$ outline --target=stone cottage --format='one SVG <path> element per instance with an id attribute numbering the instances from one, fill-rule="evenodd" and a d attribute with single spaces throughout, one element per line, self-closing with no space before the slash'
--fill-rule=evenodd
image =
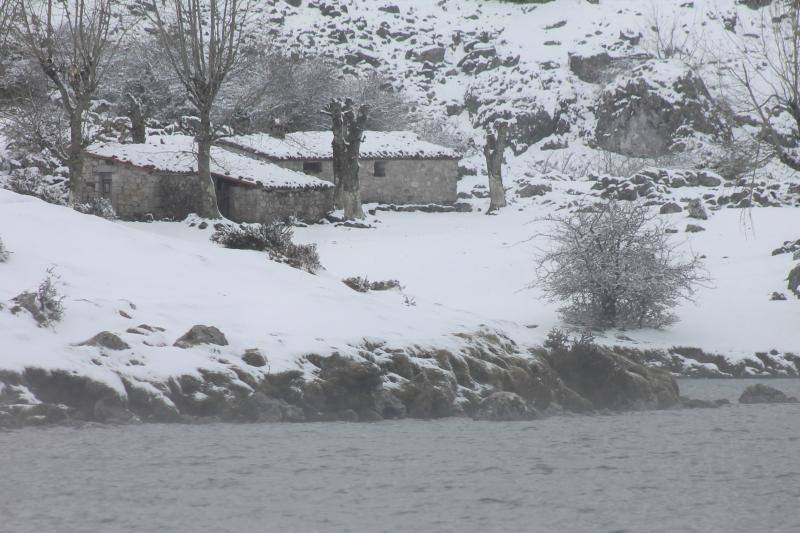
<path id="1" fill-rule="evenodd" d="M 197 171 L 197 157 L 193 138 L 185 135 L 150 137 L 145 144 L 96 143 L 86 150 L 87 160 L 79 188 L 80 199 L 85 202 L 97 197 L 108 198 L 120 219 L 139 220 L 149 216 L 154 218 L 180 220 L 199 209 L 201 184 Z M 320 220 L 333 209 L 333 185 L 327 181 L 214 146 L 211 152 L 211 170 L 222 215 L 237 222 L 265 222 L 292 217 L 311 222 Z"/>
<path id="2" fill-rule="evenodd" d="M 412 132 L 386 132 L 366 131 L 361 147 L 360 158 L 361 169 L 360 173 L 361 197 L 364 203 L 409 204 L 437 204 L 450 205 L 457 201 L 457 169 L 459 156 L 453 150 L 421 140 Z M 333 182 L 333 170 L 332 131 L 310 131 L 288 134 L 281 138 L 263 134 L 230 137 L 220 141 L 220 145 L 244 155 L 248 155 L 328 181 Z"/>

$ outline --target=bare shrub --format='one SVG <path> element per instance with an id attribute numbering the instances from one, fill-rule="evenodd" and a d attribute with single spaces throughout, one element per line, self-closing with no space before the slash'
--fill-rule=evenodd
<path id="1" fill-rule="evenodd" d="M 296 244 L 292 242 L 293 234 L 293 229 L 291 225 L 278 221 L 274 221 L 269 224 L 253 224 L 225 225 L 221 227 L 212 235 L 211 240 L 227 248 L 248 250 L 263 251 L 267 252 L 271 260 L 283 263 L 293 267 L 314 274 L 322 268 L 315 244 Z"/>
<path id="2" fill-rule="evenodd" d="M 549 216 L 544 220 L 551 227 L 545 235 L 553 245 L 537 261 L 537 283 L 550 301 L 563 302 L 562 315 L 568 322 L 589 327 L 662 327 L 674 322 L 677 318 L 669 311 L 682 300 L 691 300 L 697 286 L 708 280 L 703 271 L 701 258 L 696 255 L 684 260 L 677 256 L 663 224 L 643 205 L 627 202 L 608 202 L 570 214 Z"/>
<path id="3" fill-rule="evenodd" d="M 689 63 L 702 63 L 699 44 L 702 40 L 702 35 L 698 35 L 695 21 L 688 23 L 679 18 L 674 11 L 667 10 L 666 14 L 660 10 L 655 1 L 651 3 L 646 22 L 646 34 L 642 46 L 649 53 L 660 60 L 679 59 Z"/>

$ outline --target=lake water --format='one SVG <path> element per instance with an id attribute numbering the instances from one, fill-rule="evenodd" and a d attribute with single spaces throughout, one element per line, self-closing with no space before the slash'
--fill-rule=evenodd
<path id="1" fill-rule="evenodd" d="M 712 532 L 800 532 L 800 405 L 734 406 L 721 409 L 670 411 L 601 416 L 558 417 L 525 423 L 495 423 L 464 420 L 383 422 L 375 424 L 326 423 L 293 425 L 148 425 L 117 427 L 27 429 L 0 433 L 0 532 L 230 531 L 399 531 Z M 684 394 L 699 398 L 736 398 L 751 381 L 681 381 Z M 788 393 L 800 397 L 800 380 L 766 382 Z"/>

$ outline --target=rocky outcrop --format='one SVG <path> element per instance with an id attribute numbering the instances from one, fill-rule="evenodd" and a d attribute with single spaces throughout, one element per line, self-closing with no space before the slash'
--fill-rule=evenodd
<path id="1" fill-rule="evenodd" d="M 570 347 L 561 346 L 553 349 L 548 358 L 552 366 L 566 386 L 591 402 L 594 409 L 628 410 L 661 409 L 672 407 L 679 403 L 679 392 L 677 384 L 670 374 L 660 369 L 650 368 L 624 356 L 592 344 L 577 343 Z"/>
<path id="2" fill-rule="evenodd" d="M 517 394 L 509 392 L 496 392 L 483 400 L 479 405 L 473 418 L 476 420 L 499 421 L 521 421 L 530 420 L 540 417 L 539 413 Z"/>
<path id="3" fill-rule="evenodd" d="M 28 369 L 20 373 L 0 372 L 0 427 L 63 423 L 199 422 L 220 420 L 236 422 L 368 421 L 409 418 L 431 419 L 455 416 L 504 421 L 525 420 L 566 412 L 574 413 L 715 406 L 679 397 L 678 387 L 670 372 L 686 372 L 685 361 L 697 360 L 698 376 L 753 375 L 756 367 L 785 376 L 782 360 L 800 370 L 800 358 L 790 361 L 790 355 L 757 354 L 752 361 L 727 368 L 724 358 L 685 348 L 671 354 L 606 348 L 581 341 L 528 350 L 496 332 L 484 331 L 468 335 L 459 334 L 460 350 L 413 347 L 396 348 L 380 343 L 368 343 L 358 348 L 358 354 L 306 355 L 304 370 L 265 373 L 255 350 L 248 350 L 239 362 L 231 362 L 226 369 L 204 370 L 151 383 L 122 377 L 124 391 L 70 372 Z M 663 369 L 650 368 L 644 363 L 660 365 Z M 708 373 L 716 366 L 718 374 Z"/>
<path id="4" fill-rule="evenodd" d="M 690 69 L 678 61 L 660 61 L 652 60 L 634 69 L 628 76 L 622 77 L 603 91 L 596 106 L 597 123 L 594 138 L 597 145 L 604 149 L 634 157 L 659 157 L 680 149 L 680 140 L 695 133 L 707 134 L 720 140 L 730 139 L 730 127 L 720 118 L 720 114 L 703 81 Z"/>
<path id="5" fill-rule="evenodd" d="M 743 404 L 781 403 L 799 403 L 797 398 L 788 396 L 779 390 L 762 384 L 756 384 L 747 387 L 740 397 L 739 402 Z"/>

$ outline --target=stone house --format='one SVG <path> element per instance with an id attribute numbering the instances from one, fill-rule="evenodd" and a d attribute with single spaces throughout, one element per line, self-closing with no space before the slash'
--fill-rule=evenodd
<path id="1" fill-rule="evenodd" d="M 96 143 L 86 150 L 86 162 L 79 186 L 79 200 L 86 202 L 98 197 L 107 197 L 121 219 L 136 220 L 147 218 L 180 220 L 197 211 L 200 204 L 201 182 L 198 174 L 194 139 L 183 134 L 149 138 L 145 144 Z M 218 203 L 222 215 L 237 222 L 265 222 L 292 217 L 309 222 L 318 221 L 333 209 L 333 187 L 331 183 L 305 174 L 232 152 L 214 145 L 211 154 L 211 169 L 216 188 Z"/>
<path id="2" fill-rule="evenodd" d="M 413 132 L 384 132 L 366 131 L 360 153 L 360 180 L 362 201 L 366 203 L 405 204 L 435 204 L 450 205 L 455 203 L 457 198 L 458 155 L 450 149 L 420 140 Z M 308 131 L 288 134 L 281 138 L 274 137 L 267 134 L 257 134 L 224 138 L 218 144 L 243 155 L 248 155 L 331 182 L 334 182 L 333 171 L 332 131 Z"/>

